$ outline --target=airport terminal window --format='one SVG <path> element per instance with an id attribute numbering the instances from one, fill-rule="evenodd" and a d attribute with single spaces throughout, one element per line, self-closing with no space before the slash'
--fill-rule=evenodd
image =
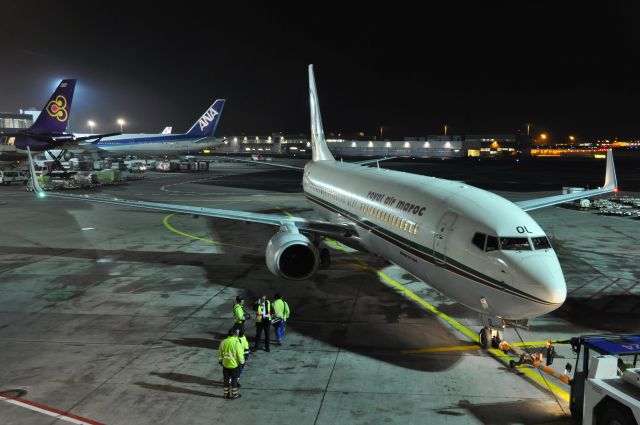
<path id="1" fill-rule="evenodd" d="M 498 241 L 497 237 L 489 235 L 487 235 L 486 245 L 485 250 L 486 252 L 495 251 L 499 249 L 498 245 Z"/>
<path id="2" fill-rule="evenodd" d="M 544 237 L 537 237 L 531 238 L 531 240 L 533 244 L 534 249 L 538 250 L 545 249 L 550 249 L 552 248 L 550 243 L 547 237 L 543 236 Z"/>
<path id="3" fill-rule="evenodd" d="M 518 251 L 525 250 L 531 250 L 529 242 L 527 238 L 517 237 L 500 237 L 500 245 L 502 250 L 514 250 Z"/>
<path id="4" fill-rule="evenodd" d="M 472 239 L 472 243 L 481 250 L 484 251 L 484 250 L 486 235 L 482 233 L 475 233 L 475 234 Z"/>

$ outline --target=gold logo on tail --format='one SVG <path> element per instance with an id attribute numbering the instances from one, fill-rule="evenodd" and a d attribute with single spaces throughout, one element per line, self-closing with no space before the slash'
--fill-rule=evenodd
<path id="1" fill-rule="evenodd" d="M 46 108 L 47 113 L 51 116 L 57 118 L 61 122 L 65 122 L 68 118 L 67 105 L 67 101 L 65 97 L 60 95 L 53 100 L 49 102 Z"/>

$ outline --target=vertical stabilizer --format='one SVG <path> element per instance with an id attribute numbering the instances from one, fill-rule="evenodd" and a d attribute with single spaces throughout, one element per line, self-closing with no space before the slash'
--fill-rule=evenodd
<path id="1" fill-rule="evenodd" d="M 29 130 L 35 133 L 65 133 L 68 127 L 69 119 L 71 110 L 71 106 L 76 83 L 76 79 L 64 79 L 56 89 L 38 117 Z"/>
<path id="2" fill-rule="evenodd" d="M 217 99 L 191 127 L 186 134 L 192 136 L 205 137 L 209 137 L 214 134 L 221 116 L 225 101 L 224 99 Z"/>
<path id="3" fill-rule="evenodd" d="M 310 108 L 311 122 L 311 134 L 312 156 L 313 161 L 329 160 L 333 162 L 334 158 L 329 149 L 325 140 L 321 116 L 316 87 L 313 68 L 313 65 L 309 65 L 308 69 L 309 73 Z"/>
<path id="4" fill-rule="evenodd" d="M 616 191 L 618 186 L 617 184 L 617 180 L 613 158 L 612 149 L 607 149 L 606 161 L 605 182 L 603 188 L 610 189 Z"/>

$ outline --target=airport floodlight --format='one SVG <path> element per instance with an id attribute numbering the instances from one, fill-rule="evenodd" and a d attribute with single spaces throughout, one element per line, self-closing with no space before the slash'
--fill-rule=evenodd
<path id="1" fill-rule="evenodd" d="M 545 140 L 547 139 L 547 134 L 545 133 L 541 133 L 540 135 L 540 139 Z"/>
<path id="2" fill-rule="evenodd" d="M 95 133 L 94 132 L 94 130 L 95 122 L 93 120 L 89 120 L 87 123 L 87 124 L 90 128 L 91 130 L 91 134 Z"/>
<path id="3" fill-rule="evenodd" d="M 123 130 L 123 125 L 125 124 L 125 120 L 121 118 L 120 117 L 117 121 L 117 122 L 120 126 L 120 131 L 122 134 Z"/>
<path id="4" fill-rule="evenodd" d="M 576 138 L 572 135 L 571 136 L 570 134 L 569 139 L 572 143 L 575 139 Z"/>

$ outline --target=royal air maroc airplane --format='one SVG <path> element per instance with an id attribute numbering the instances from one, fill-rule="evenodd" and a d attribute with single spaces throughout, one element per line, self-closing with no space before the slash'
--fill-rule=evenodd
<path id="1" fill-rule="evenodd" d="M 481 342 L 486 349 L 501 340 L 503 327 L 557 310 L 565 301 L 567 289 L 558 258 L 544 232 L 527 211 L 616 190 L 616 179 L 611 152 L 607 155 L 605 185 L 601 188 L 575 194 L 554 196 L 514 203 L 495 194 L 459 182 L 335 161 L 325 141 L 312 64 L 309 71 L 312 159 L 304 168 L 303 185 L 305 196 L 324 220 L 320 220 L 219 209 L 58 193 L 44 193 L 34 179 L 34 190 L 41 197 L 52 197 L 253 222 L 276 226 L 278 230 L 267 244 L 265 257 L 268 269 L 277 277 L 292 280 L 309 279 L 329 252 L 322 242 L 322 237 L 331 237 L 351 246 L 377 254 L 405 269 L 451 298 L 480 313 L 485 327 L 480 331 Z"/>

